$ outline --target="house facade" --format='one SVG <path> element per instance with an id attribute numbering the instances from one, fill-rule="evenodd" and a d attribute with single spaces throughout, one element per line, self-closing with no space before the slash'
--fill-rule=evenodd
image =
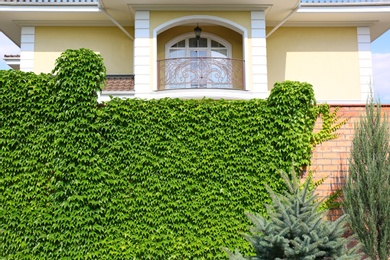
<path id="1" fill-rule="evenodd" d="M 286 80 L 296 80 L 310 82 L 314 87 L 317 100 L 341 104 L 364 103 L 372 85 L 372 68 L 370 43 L 390 28 L 390 0 L 303 0 L 295 1 L 257 0 L 216 0 L 212 1 L 166 0 L 157 1 L 145 0 L 0 0 L 0 30 L 21 47 L 20 70 L 47 73 L 53 69 L 55 60 L 66 49 L 88 48 L 102 55 L 107 69 L 107 85 L 99 97 L 101 101 L 109 100 L 110 95 L 121 97 L 156 98 L 167 97 L 194 98 L 204 97 L 234 99 L 266 98 L 275 82 Z"/>

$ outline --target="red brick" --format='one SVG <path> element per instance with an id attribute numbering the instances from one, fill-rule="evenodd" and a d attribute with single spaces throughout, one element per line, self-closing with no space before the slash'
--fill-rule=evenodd
<path id="1" fill-rule="evenodd" d="M 331 159 L 340 157 L 336 155 L 338 154 L 332 153 L 322 153 L 322 158 L 326 158 L 326 159 L 330 158 Z"/>
<path id="2" fill-rule="evenodd" d="M 344 165 L 348 163 L 348 160 L 346 159 L 332 159 L 331 162 L 332 165 Z"/>
<path id="3" fill-rule="evenodd" d="M 340 168 L 340 166 L 338 165 L 323 165 L 323 170 L 328 171 L 332 171 L 339 170 Z"/>
<path id="4" fill-rule="evenodd" d="M 322 165 L 326 165 L 331 164 L 332 161 L 328 159 L 317 159 L 316 161 L 315 159 L 315 164 Z"/>
<path id="5" fill-rule="evenodd" d="M 345 147 L 340 146 L 336 147 L 337 146 L 331 148 L 332 153 L 333 152 L 347 152 L 347 148 L 344 146 Z"/>

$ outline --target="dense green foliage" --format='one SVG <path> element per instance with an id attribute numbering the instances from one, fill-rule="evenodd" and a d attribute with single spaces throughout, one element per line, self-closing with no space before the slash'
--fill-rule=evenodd
<path id="1" fill-rule="evenodd" d="M 35 258 L 96 259 L 221 259 L 226 257 L 220 246 L 238 248 L 246 254 L 252 250 L 238 232 L 245 230 L 249 222 L 244 215 L 245 211 L 265 213 L 264 204 L 270 202 L 265 183 L 277 192 L 284 190 L 285 186 L 278 173 L 279 169 L 288 170 L 293 162 L 295 168 L 309 164 L 314 139 L 313 126 L 320 109 L 315 105 L 313 90 L 308 83 L 290 82 L 277 83 L 268 100 L 233 101 L 162 99 L 158 100 L 114 99 L 104 105 L 97 105 L 96 94 L 104 85 L 105 71 L 101 58 L 90 51 L 82 49 L 78 51 L 68 50 L 58 59 L 54 72 L 55 76 L 9 71 L 0 71 L 0 257 L 11 259 Z"/>
<path id="2" fill-rule="evenodd" d="M 349 171 L 344 189 L 345 204 L 345 210 L 350 216 L 350 226 L 363 245 L 364 252 L 373 259 L 389 259 L 390 255 L 390 220 L 389 222 L 390 211 L 390 131 L 386 114 L 382 116 L 380 104 L 375 104 L 371 97 L 366 107 L 366 113 L 355 127 L 355 135 L 352 143 Z"/>
<path id="3" fill-rule="evenodd" d="M 359 255 L 355 254 L 356 248 L 347 252 L 347 244 L 348 240 L 343 237 L 345 230 L 345 215 L 334 222 L 325 220 L 325 211 L 317 211 L 321 203 L 317 199 L 313 189 L 310 189 L 311 181 L 306 181 L 303 189 L 300 187 L 298 179 L 294 173 L 291 173 L 292 181 L 286 174 L 282 174 L 288 189 L 284 194 L 277 194 L 267 186 L 267 189 L 271 195 L 272 200 L 272 204 L 267 207 L 267 211 L 269 218 L 256 214 L 248 213 L 246 214 L 252 222 L 254 226 L 250 229 L 251 234 L 244 234 L 245 238 L 251 243 L 255 251 L 256 256 L 244 258 L 237 250 L 234 254 L 226 249 L 230 259 L 234 260 L 255 259 L 259 260 L 280 259 L 360 259 Z"/>

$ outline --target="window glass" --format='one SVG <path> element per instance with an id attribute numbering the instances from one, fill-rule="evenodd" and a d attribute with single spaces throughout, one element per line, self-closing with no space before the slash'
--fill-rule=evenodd
<path id="1" fill-rule="evenodd" d="M 211 47 L 214 48 L 225 48 L 225 46 L 218 42 L 213 40 L 211 40 Z"/>
<path id="2" fill-rule="evenodd" d="M 180 40 L 173 44 L 171 44 L 167 51 L 168 51 L 168 58 L 175 58 L 194 57 L 193 52 L 203 52 L 195 57 L 207 57 L 230 58 L 230 52 L 229 48 L 225 45 L 210 37 L 203 37 L 198 39 L 190 36 L 188 38 Z"/>
<path id="3" fill-rule="evenodd" d="M 169 54 L 170 58 L 173 58 L 186 57 L 186 50 L 184 49 L 170 49 L 169 52 L 170 52 Z"/>
<path id="4" fill-rule="evenodd" d="M 197 47 L 206 48 L 207 46 L 207 38 L 201 38 L 198 40 L 195 38 L 189 38 L 189 47 L 194 48 L 192 47 Z"/>
<path id="5" fill-rule="evenodd" d="M 227 53 L 227 49 L 212 49 L 211 52 L 211 57 L 217 57 L 224 58 L 228 57 Z"/>
<path id="6" fill-rule="evenodd" d="M 183 41 L 180 41 L 175 44 L 171 46 L 171 48 L 184 47 L 185 47 L 185 40 L 181 40 Z"/>

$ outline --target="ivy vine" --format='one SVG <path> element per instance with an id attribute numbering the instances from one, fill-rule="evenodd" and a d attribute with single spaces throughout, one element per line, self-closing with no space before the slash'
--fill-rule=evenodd
<path id="1" fill-rule="evenodd" d="M 96 92 L 104 87 L 105 69 L 101 57 L 87 49 L 65 51 L 58 60 L 52 74 L 37 75 L 18 71 L 0 71 L 0 257 L 11 259 L 225 259 L 226 255 L 220 247 L 237 248 L 245 254 L 252 250 L 240 234 L 250 224 L 243 213 L 247 211 L 265 213 L 265 206 L 270 200 L 264 185 L 268 184 L 277 193 L 285 188 L 278 170 L 288 171 L 292 165 L 297 168 L 310 164 L 311 150 L 319 138 L 312 131 L 319 112 L 311 84 L 288 81 L 276 84 L 267 100 L 236 101 L 203 99 L 197 100 L 170 99 L 148 100 L 115 98 L 103 105 L 98 105 Z M 326 114 L 326 107 L 320 112 Z"/>

